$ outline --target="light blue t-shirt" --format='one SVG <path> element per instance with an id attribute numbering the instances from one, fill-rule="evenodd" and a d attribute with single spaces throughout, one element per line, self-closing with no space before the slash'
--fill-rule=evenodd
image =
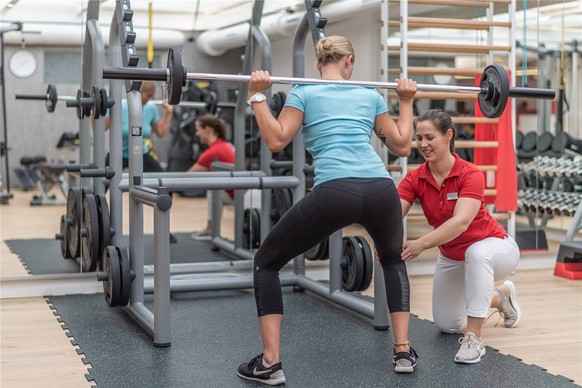
<path id="1" fill-rule="evenodd" d="M 292 88 L 284 104 L 304 112 L 302 133 L 305 146 L 313 157 L 315 172 L 314 185 L 340 178 L 362 178 L 391 177 L 381 159 L 372 146 L 371 139 L 376 116 L 388 111 L 383 98 L 375 89 L 358 86 L 320 84 L 316 85 L 297 85 Z"/>
<path id="2" fill-rule="evenodd" d="M 157 107 L 153 103 L 147 102 L 143 107 L 143 120 L 142 124 L 143 144 L 143 154 L 147 154 L 149 152 L 149 148 L 145 142 L 151 135 L 151 124 L 159 120 L 159 112 Z M 128 159 L 129 157 L 128 143 L 129 129 L 129 116 L 127 100 L 123 98 L 122 103 L 122 152 L 123 158 Z"/>

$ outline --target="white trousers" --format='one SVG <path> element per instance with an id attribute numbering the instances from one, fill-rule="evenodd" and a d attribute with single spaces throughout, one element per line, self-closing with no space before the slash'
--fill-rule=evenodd
<path id="1" fill-rule="evenodd" d="M 254 207 L 260 209 L 261 207 L 261 190 L 255 189 L 245 190 L 244 199 L 244 208 L 250 208 Z M 225 190 L 220 190 L 220 199 L 221 203 L 220 210 L 220 217 L 222 217 L 222 210 L 225 205 L 234 205 L 234 199 L 231 198 Z M 212 190 L 207 190 L 207 218 L 209 221 L 212 220 Z"/>
<path id="2" fill-rule="evenodd" d="M 433 318 L 436 325 L 442 332 L 456 333 L 467 326 L 467 316 L 485 318 L 489 310 L 494 289 L 494 282 L 510 275 L 515 269 L 518 263 L 520 255 L 519 249 L 515 241 L 510 236 L 503 239 L 490 237 L 473 244 L 467 249 L 464 262 L 451 260 L 439 254 L 436 264 L 433 285 Z"/>

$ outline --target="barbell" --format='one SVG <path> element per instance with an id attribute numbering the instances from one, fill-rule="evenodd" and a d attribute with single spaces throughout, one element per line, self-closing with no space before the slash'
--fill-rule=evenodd
<path id="1" fill-rule="evenodd" d="M 554 99 L 556 95 L 555 90 L 550 89 L 519 87 L 511 87 L 506 71 L 501 65 L 489 65 L 484 70 L 478 87 L 443 85 L 417 84 L 417 91 L 450 92 L 478 93 L 478 102 L 482 112 L 486 117 L 493 118 L 501 116 L 506 107 L 508 98 L 517 97 L 540 99 Z M 182 86 L 185 86 L 187 80 L 209 80 L 229 82 L 249 83 L 251 75 L 214 74 L 210 73 L 187 73 L 185 68 L 182 64 L 181 49 L 173 48 L 169 51 L 166 69 L 152 69 L 109 67 L 103 67 L 103 78 L 107 79 L 163 81 L 167 83 L 168 100 L 170 104 L 176 105 L 180 102 Z M 275 84 L 333 84 L 359 86 L 386 89 L 397 89 L 397 83 L 393 82 L 358 81 L 348 80 L 330 80 L 271 76 L 270 81 Z"/>
<path id="2" fill-rule="evenodd" d="M 69 102 L 78 100 L 78 97 L 74 96 L 68 96 L 58 95 L 56 87 L 50 83 L 47 88 L 46 94 L 42 95 L 29 95 L 19 94 L 15 95 L 15 99 L 32 100 L 40 100 L 44 101 L 48 112 L 53 113 L 56 107 L 57 101 L 62 101 Z M 186 101 L 182 101 L 176 105 L 188 107 L 199 110 L 206 110 L 210 103 L 206 102 Z M 163 102 L 162 100 L 149 100 L 149 102 L 160 106 Z"/>

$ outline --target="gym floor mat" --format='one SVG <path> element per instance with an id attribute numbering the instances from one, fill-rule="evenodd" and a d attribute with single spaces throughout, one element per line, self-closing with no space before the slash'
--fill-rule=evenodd
<path id="1" fill-rule="evenodd" d="M 107 307 L 102 295 L 78 295 L 51 297 L 49 302 L 61 321 L 92 367 L 88 379 L 100 387 L 255 387 L 260 385 L 239 379 L 235 372 L 239 364 L 249 360 L 262 351 L 253 293 L 248 291 L 174 293 L 171 298 L 171 348 L 154 348 L 150 337 L 120 308 L 111 309 Z M 578 387 L 565 377 L 551 375 L 538 366 L 525 364 L 515 357 L 502 354 L 490 347 L 480 363 L 471 365 L 456 364 L 452 359 L 458 348 L 458 335 L 443 335 L 431 322 L 411 316 L 410 340 L 419 354 L 419 362 L 413 374 L 396 374 L 391 363 L 392 331 L 377 331 L 373 329 L 371 320 L 309 293 L 296 293 L 285 287 L 284 294 L 286 316 L 283 322 L 281 359 L 287 380 L 286 387 L 457 387 Z M 153 309 L 153 295 L 145 295 L 145 305 Z"/>
<path id="2" fill-rule="evenodd" d="M 11 251 L 18 255 L 31 274 L 36 275 L 71 273 L 79 273 L 79 268 L 78 260 L 63 259 L 60 249 L 60 241 L 53 239 L 14 239 L 5 241 Z M 178 243 L 170 244 L 171 263 L 185 263 L 230 260 L 237 260 L 223 253 L 212 251 L 209 241 L 201 241 L 193 240 L 190 233 L 175 233 Z M 154 242 L 153 235 L 144 235 L 144 261 L 146 265 L 153 264 Z M 128 236 L 123 236 L 124 246 L 128 246 Z"/>

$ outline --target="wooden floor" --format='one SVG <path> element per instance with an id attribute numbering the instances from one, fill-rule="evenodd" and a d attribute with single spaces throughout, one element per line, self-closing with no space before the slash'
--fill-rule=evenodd
<path id="1" fill-rule="evenodd" d="M 507 329 L 501 324 L 496 327 L 497 317 L 492 317 L 485 325 L 483 336 L 485 343 L 505 354 L 510 354 L 521 359 L 528 364 L 535 364 L 547 369 L 549 373 L 563 375 L 582 386 L 582 281 L 574 281 L 552 276 L 552 268 L 517 271 L 511 279 L 516 283 L 523 315 L 519 328 Z M 13 299 L 0 299 L 1 348 L 0 353 L 0 384 L 1 388 L 24 387 L 91 387 L 84 376 L 90 366 L 85 364 L 58 321 L 44 297 Z M 52 206 L 30 207 L 28 203 L 33 192 L 14 192 L 15 196 L 8 205 L 0 206 L 0 277 L 23 276 L 28 274 L 19 260 L 3 242 L 10 239 L 51 238 L 58 232 L 60 215 L 65 212 L 64 206 Z M 187 232 L 199 229 L 205 223 L 206 203 L 205 199 L 189 199 L 175 196 L 171 218 L 171 228 L 173 232 Z M 412 312 L 421 318 L 431 320 L 432 276 L 411 276 L 412 296 Z M 152 231 L 152 220 L 146 208 L 144 220 L 146 233 Z M 226 209 L 224 216 L 225 229 L 232 221 L 232 210 Z M 360 228 L 350 227 L 347 234 L 364 234 Z M 416 344 L 416 348 L 422 351 L 422 344 Z M 229 236 L 229 230 L 224 230 L 224 235 Z M 410 337 L 414 344 L 414 332 Z"/>

